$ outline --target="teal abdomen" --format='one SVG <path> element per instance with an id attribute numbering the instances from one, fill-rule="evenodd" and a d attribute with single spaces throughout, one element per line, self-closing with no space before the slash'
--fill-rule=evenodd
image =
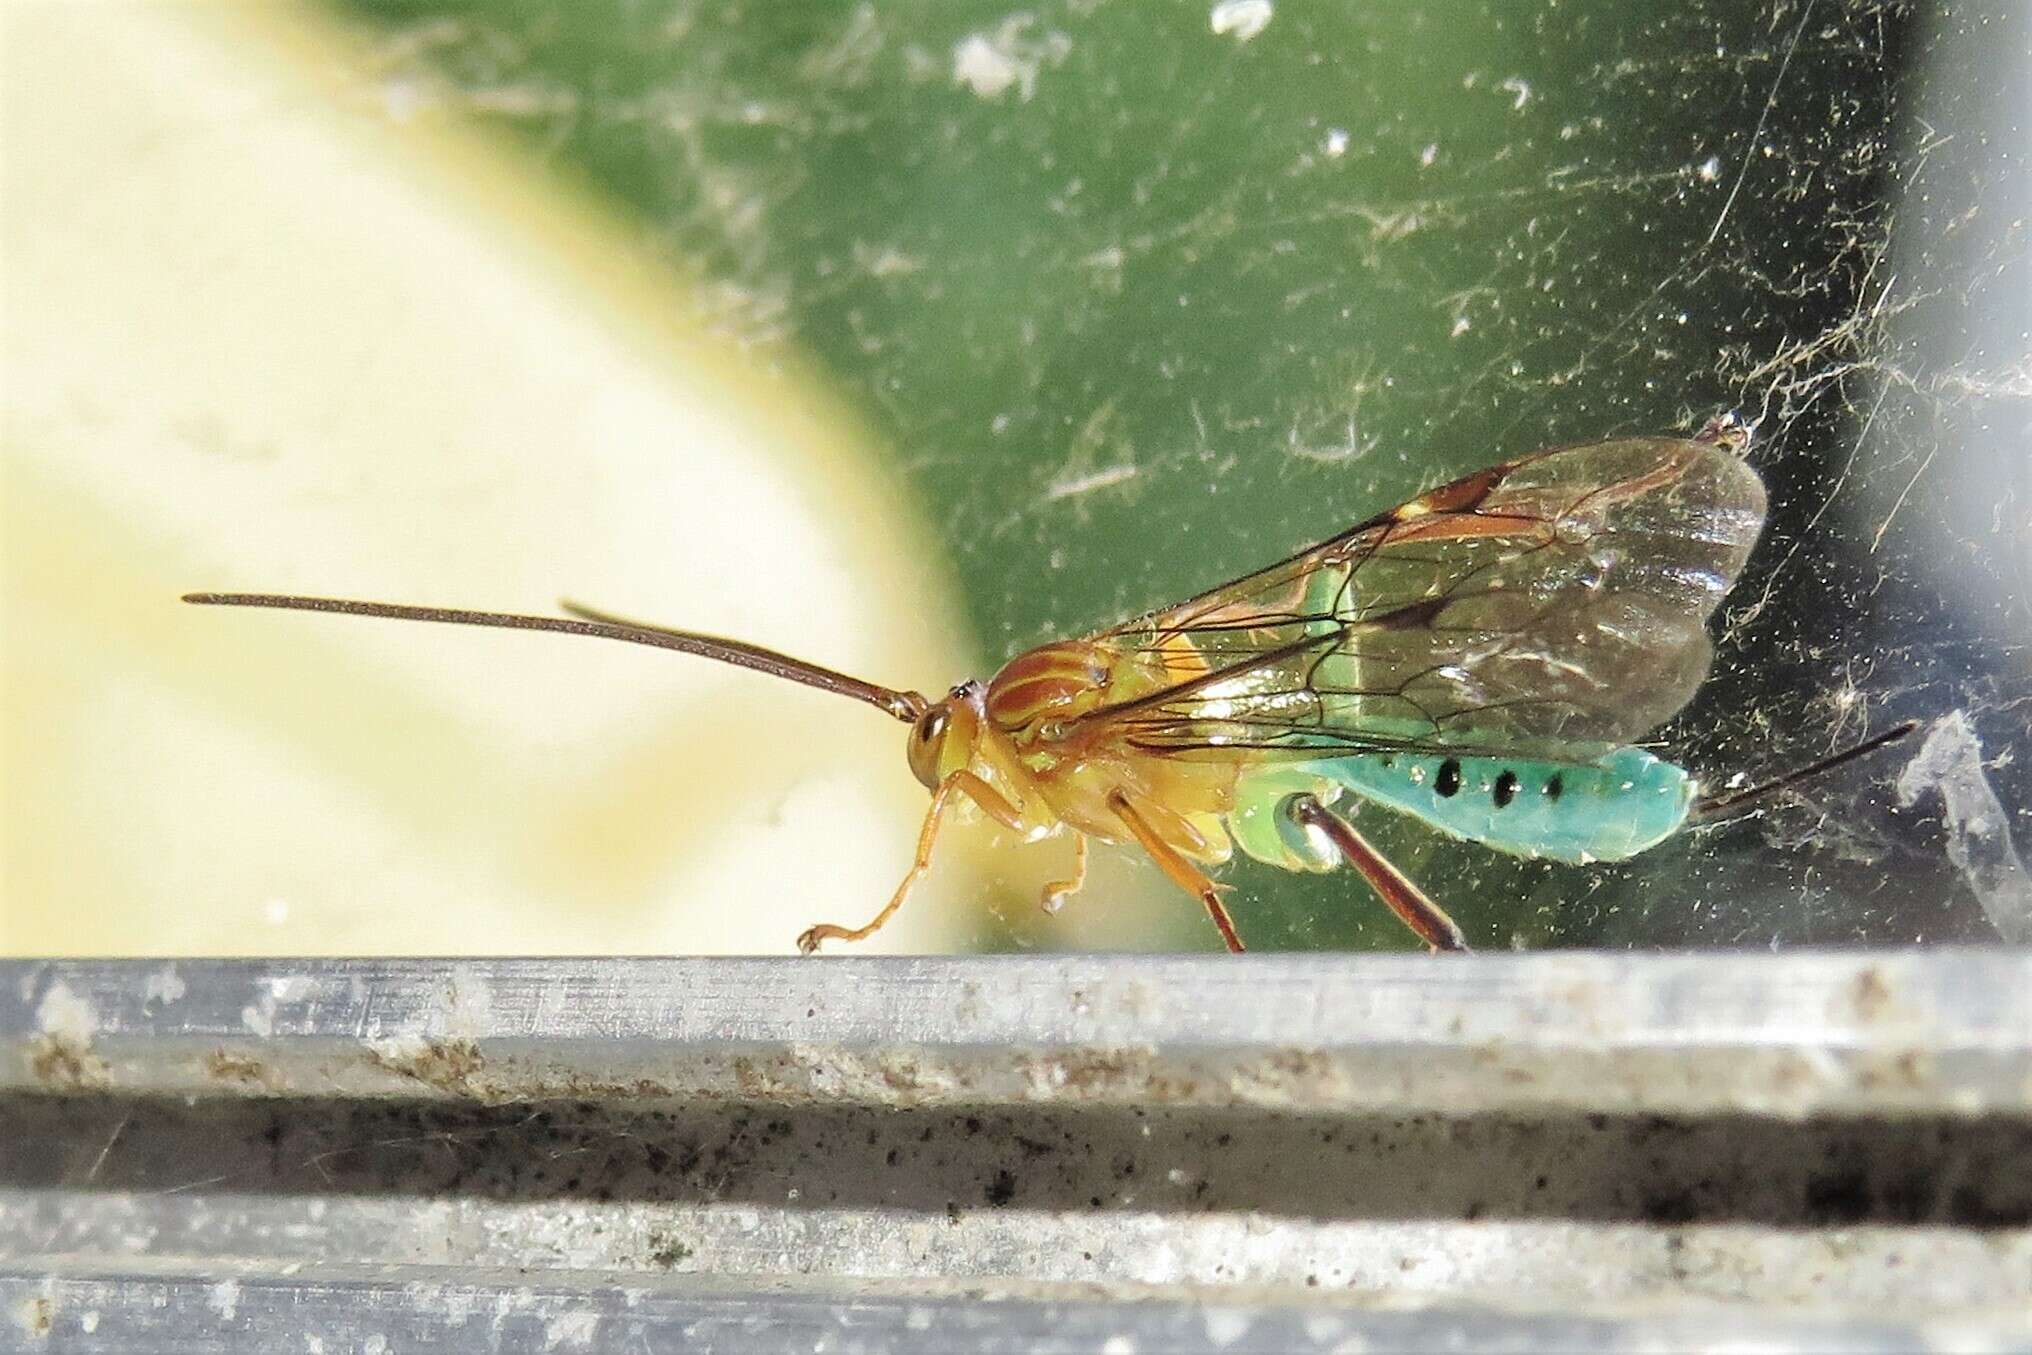
<path id="1" fill-rule="evenodd" d="M 1684 822 L 1697 790 L 1694 780 L 1681 769 L 1642 750 L 1626 746 L 1593 764 L 1580 766 L 1483 756 L 1414 754 L 1344 756 L 1263 768 L 1244 776 L 1227 823 L 1236 842 L 1250 856 L 1287 869 L 1325 870 L 1340 864 L 1337 853 L 1310 838 L 1281 808 L 1288 796 L 1307 791 L 1330 804 L 1344 791 L 1413 815 L 1441 831 L 1515 855 L 1572 863 L 1629 858 L 1671 835 Z"/>

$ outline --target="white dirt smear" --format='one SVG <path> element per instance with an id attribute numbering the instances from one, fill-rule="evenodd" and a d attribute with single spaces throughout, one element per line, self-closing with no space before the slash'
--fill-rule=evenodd
<path id="1" fill-rule="evenodd" d="M 1217 35 L 1226 35 L 1241 43 L 1245 43 L 1257 36 L 1267 27 L 1274 17 L 1274 5 L 1271 0 L 1221 0 L 1210 11 L 1209 19 L 1211 31 Z"/>
<path id="2" fill-rule="evenodd" d="M 1019 100 L 1027 102 L 1033 97 L 1041 70 L 1062 64 L 1072 49 L 1071 38 L 1065 34 L 1051 29 L 1032 39 L 1026 35 L 1036 22 L 1032 14 L 1011 15 L 993 34 L 974 33 L 958 41 L 953 48 L 952 82 L 967 87 L 983 99 L 997 99 L 1011 88 L 1017 88 Z"/>
<path id="3" fill-rule="evenodd" d="M 1985 913 L 2005 941 L 2019 944 L 2032 943 L 2032 880 L 2011 839 L 2006 813 L 1986 774 L 1981 747 L 1964 712 L 1955 711 L 1932 724 L 1918 753 L 1897 777 L 1896 790 L 1900 806 L 1909 808 L 1930 792 L 1937 792 L 1943 802 L 1949 859 L 1962 874 Z"/>

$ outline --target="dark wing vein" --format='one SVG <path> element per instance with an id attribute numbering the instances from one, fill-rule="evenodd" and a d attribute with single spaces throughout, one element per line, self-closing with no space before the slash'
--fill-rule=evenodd
<path id="1" fill-rule="evenodd" d="M 1172 754 L 1457 749 L 1585 760 L 1638 737 L 1670 717 L 1689 699 L 1710 665 L 1705 623 L 1737 576 L 1764 521 L 1765 495 L 1757 475 L 1730 449 L 1686 438 L 1629 438 L 1554 450 L 1468 476 L 1253 575 L 1089 638 L 1125 653 L 1176 656 L 1182 639 L 1197 658 L 1177 683 L 1086 714 L 1075 723 L 1088 736 L 1102 728 L 1140 751 Z"/>

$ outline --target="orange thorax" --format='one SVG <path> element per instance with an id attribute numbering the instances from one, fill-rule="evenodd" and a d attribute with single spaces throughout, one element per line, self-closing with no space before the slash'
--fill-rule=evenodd
<path id="1" fill-rule="evenodd" d="M 1229 843 L 1218 817 L 1231 806 L 1239 767 L 1223 761 L 1156 753 L 1136 747 L 1134 717 L 1120 723 L 1096 714 L 1163 691 L 1208 671 L 1206 660 L 1181 636 L 1130 632 L 1102 639 L 1052 642 L 1010 659 L 989 683 L 985 699 L 988 732 L 1005 743 L 1059 819 L 1075 829 L 1111 841 L 1125 841 L 1124 829 L 1109 800 L 1114 793 L 1125 794 L 1175 848 L 1198 861 L 1221 861 L 1229 855 Z"/>

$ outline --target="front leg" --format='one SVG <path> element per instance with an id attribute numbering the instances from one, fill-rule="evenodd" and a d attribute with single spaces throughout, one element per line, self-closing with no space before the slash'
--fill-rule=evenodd
<path id="1" fill-rule="evenodd" d="M 1020 829 L 1021 812 L 995 788 L 973 772 L 961 768 L 945 777 L 934 791 L 930 808 L 922 826 L 913 866 L 884 907 L 867 924 L 852 929 L 826 923 L 814 924 L 797 937 L 797 949 L 804 954 L 813 954 L 824 940 L 859 941 L 879 930 L 899 908 L 912 888 L 928 872 L 941 821 L 948 808 L 963 794 L 974 801 L 993 818 L 1012 829 Z"/>

